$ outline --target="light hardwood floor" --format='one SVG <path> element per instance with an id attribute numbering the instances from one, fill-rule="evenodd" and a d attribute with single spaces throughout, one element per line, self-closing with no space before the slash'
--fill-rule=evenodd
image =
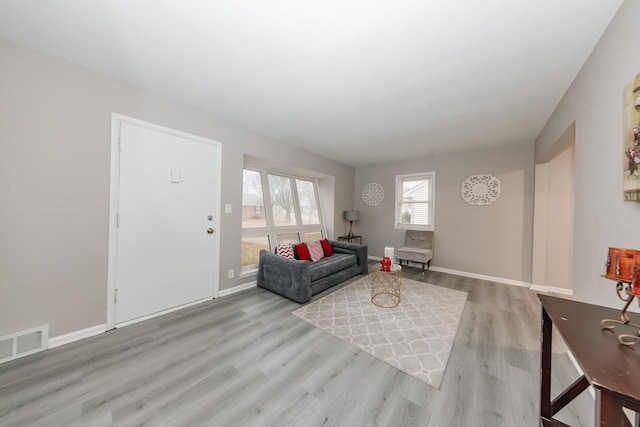
<path id="1" fill-rule="evenodd" d="M 538 426 L 540 306 L 535 293 L 524 288 L 434 272 L 404 267 L 404 277 L 467 292 L 469 296 L 440 390 L 431 387 L 289 314 L 300 305 L 262 289 L 254 289 L 0 365 L 0 426 L 368 426 L 508 426 Z M 573 426 L 593 425 L 593 400 L 586 391 L 557 418 Z M 554 394 L 578 377 L 566 354 L 558 336 L 554 336 Z"/>

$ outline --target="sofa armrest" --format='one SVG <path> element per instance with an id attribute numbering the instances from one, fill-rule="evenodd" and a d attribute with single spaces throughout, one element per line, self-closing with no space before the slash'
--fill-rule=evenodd
<path id="1" fill-rule="evenodd" d="M 312 292 L 310 282 L 310 277 L 309 262 L 286 258 L 282 256 L 269 252 L 265 250 L 261 250 L 259 256 L 259 263 L 257 279 L 257 286 L 270 290 L 278 294 L 300 303 L 308 302 L 312 296 Z"/>
<path id="2" fill-rule="evenodd" d="M 352 254 L 356 255 L 358 265 L 362 268 L 361 274 L 368 274 L 368 250 L 366 245 L 357 244 L 338 241 L 330 241 L 333 251 L 337 253 L 343 253 Z"/>

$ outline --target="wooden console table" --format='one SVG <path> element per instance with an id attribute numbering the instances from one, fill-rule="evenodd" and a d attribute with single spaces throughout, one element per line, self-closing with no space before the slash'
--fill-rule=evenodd
<path id="1" fill-rule="evenodd" d="M 359 244 L 362 244 L 362 236 L 360 235 L 355 235 L 351 236 L 340 236 L 338 237 L 338 241 L 345 241 L 349 243 L 354 243 L 357 239 Z"/>
<path id="2" fill-rule="evenodd" d="M 617 332 L 602 328 L 600 321 L 606 318 L 618 318 L 621 311 L 608 308 L 539 294 L 542 305 L 541 364 L 541 395 L 540 422 L 542 426 L 568 427 L 552 417 L 590 385 L 596 389 L 596 425 L 603 427 L 632 427 L 622 410 L 623 406 L 640 413 L 640 345 L 631 347 L 620 344 L 617 339 Z M 556 398 L 551 401 L 551 345 L 553 324 L 558 331 L 577 361 L 584 374 Z M 640 322 L 640 315 L 629 312 L 629 317 L 636 323 Z M 638 416 L 636 415 L 636 427 L 638 424 Z"/>

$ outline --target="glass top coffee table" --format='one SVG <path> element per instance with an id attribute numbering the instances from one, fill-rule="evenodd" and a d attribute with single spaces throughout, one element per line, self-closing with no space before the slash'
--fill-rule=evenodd
<path id="1" fill-rule="evenodd" d="M 392 264 L 390 271 L 382 271 L 379 264 L 373 266 L 370 274 L 371 284 L 371 302 L 378 307 L 387 308 L 393 308 L 399 305 L 401 297 L 401 290 L 402 268 L 399 264 Z"/>

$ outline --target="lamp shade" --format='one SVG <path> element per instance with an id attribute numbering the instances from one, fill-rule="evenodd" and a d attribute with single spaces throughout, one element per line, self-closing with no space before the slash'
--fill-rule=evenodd
<path id="1" fill-rule="evenodd" d="M 358 221 L 359 219 L 359 211 L 353 210 L 346 210 L 348 211 L 344 211 L 343 216 L 345 220 L 350 221 Z"/>

